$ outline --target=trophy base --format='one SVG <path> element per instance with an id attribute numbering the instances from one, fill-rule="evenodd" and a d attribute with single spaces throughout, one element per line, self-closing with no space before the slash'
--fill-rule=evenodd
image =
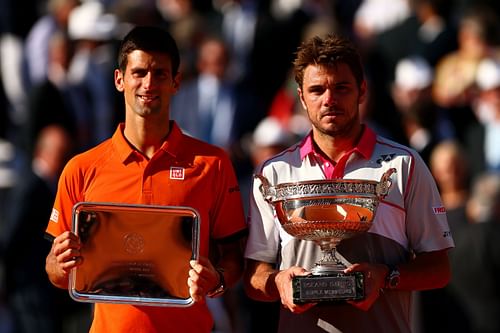
<path id="1" fill-rule="evenodd" d="M 362 272 L 356 272 L 349 274 L 345 274 L 339 272 L 319 275 L 297 276 L 293 278 L 293 299 L 295 304 L 326 302 L 334 302 L 350 300 L 360 300 L 364 298 L 364 280 Z"/>

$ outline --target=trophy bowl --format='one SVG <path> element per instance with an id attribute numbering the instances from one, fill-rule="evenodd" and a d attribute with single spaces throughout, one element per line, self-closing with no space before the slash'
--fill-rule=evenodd
<path id="1" fill-rule="evenodd" d="M 358 272 L 351 274 L 342 273 L 346 267 L 337 257 L 336 247 L 340 241 L 368 231 L 372 225 L 380 201 L 387 195 L 392 184 L 391 176 L 396 170 L 392 168 L 384 172 L 380 181 L 353 179 L 316 180 L 291 183 L 282 183 L 272 186 L 266 177 L 259 175 L 255 175 L 261 182 L 260 190 L 265 200 L 273 205 L 277 217 L 284 230 L 291 235 L 299 239 L 313 241 L 319 246 L 322 252 L 322 257 L 311 270 L 312 274 L 304 277 L 295 277 L 293 282 L 294 288 L 294 299 L 295 303 L 343 300 L 355 300 L 364 298 L 363 274 Z"/>

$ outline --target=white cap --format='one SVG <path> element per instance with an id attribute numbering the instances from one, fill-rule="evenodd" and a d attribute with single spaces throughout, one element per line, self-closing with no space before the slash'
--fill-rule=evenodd
<path id="1" fill-rule="evenodd" d="M 495 59 L 489 58 L 485 58 L 479 63 L 476 74 L 476 83 L 478 87 L 482 90 L 488 90 L 496 88 L 500 86 L 500 61 Z"/>
<path id="2" fill-rule="evenodd" d="M 118 22 L 116 16 L 108 13 L 104 13 L 104 7 L 101 2 L 94 0 L 92 1 L 86 1 L 72 10 L 69 16 L 68 31 L 70 38 L 77 40 L 80 39 L 84 39 L 98 41 L 105 41 L 111 39 L 114 35 Z"/>
<path id="3" fill-rule="evenodd" d="M 291 143 L 292 137 L 291 132 L 286 129 L 276 118 L 272 117 L 266 117 L 260 122 L 254 131 L 252 136 L 253 144 L 259 146 L 269 146 L 282 145 L 287 146 Z"/>
<path id="4" fill-rule="evenodd" d="M 398 62 L 396 66 L 395 75 L 395 84 L 405 89 L 422 89 L 427 87 L 431 85 L 433 78 L 433 72 L 431 67 L 426 60 L 420 57 L 410 57 L 408 58 L 404 58 Z"/>

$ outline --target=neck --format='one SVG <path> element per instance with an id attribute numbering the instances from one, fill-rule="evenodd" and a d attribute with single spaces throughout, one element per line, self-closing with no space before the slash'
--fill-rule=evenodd
<path id="1" fill-rule="evenodd" d="M 363 127 L 361 125 L 354 128 L 346 135 L 331 135 L 323 133 L 313 129 L 313 134 L 314 142 L 318 147 L 331 161 L 338 162 L 342 156 L 356 146 L 361 137 L 363 131 Z"/>
<path id="2" fill-rule="evenodd" d="M 146 157 L 151 158 L 157 150 L 159 150 L 170 131 L 170 123 L 168 120 L 159 122 L 144 121 L 144 118 L 136 118 L 132 120 L 126 120 L 124 135 L 131 144 Z"/>

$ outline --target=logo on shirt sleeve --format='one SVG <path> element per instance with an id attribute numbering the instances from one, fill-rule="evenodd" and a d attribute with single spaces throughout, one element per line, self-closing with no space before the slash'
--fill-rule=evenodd
<path id="1" fill-rule="evenodd" d="M 435 215 L 437 215 L 446 214 L 446 210 L 445 207 L 441 206 L 437 207 L 433 207 L 433 211 Z"/>
<path id="2" fill-rule="evenodd" d="M 395 154 L 383 154 L 379 156 L 379 157 L 376 161 L 376 163 L 381 165 L 383 161 L 384 162 L 388 162 L 392 160 L 395 156 Z"/>
<path id="3" fill-rule="evenodd" d="M 170 170 L 170 179 L 183 180 L 185 175 L 185 169 L 181 167 L 171 167 Z"/>
<path id="4" fill-rule="evenodd" d="M 53 208 L 51 213 L 50 220 L 56 223 L 58 223 L 59 213 L 57 209 Z"/>

